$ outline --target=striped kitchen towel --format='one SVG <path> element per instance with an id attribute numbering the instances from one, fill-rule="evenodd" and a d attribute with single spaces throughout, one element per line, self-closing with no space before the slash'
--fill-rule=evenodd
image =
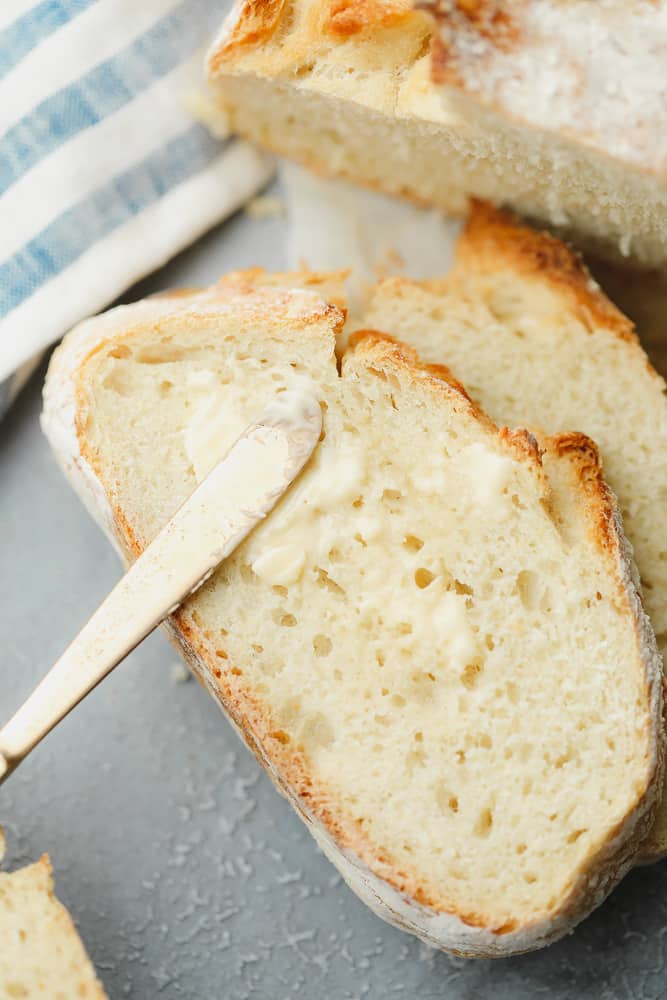
<path id="1" fill-rule="evenodd" d="M 225 12 L 222 0 L 0 0 L 0 413 L 6 407 L 37 356 L 79 319 L 104 307 L 137 279 L 156 268 L 250 198 L 270 178 L 270 162 L 244 143 L 216 138 L 188 110 L 198 103 L 205 109 L 202 52 Z"/>

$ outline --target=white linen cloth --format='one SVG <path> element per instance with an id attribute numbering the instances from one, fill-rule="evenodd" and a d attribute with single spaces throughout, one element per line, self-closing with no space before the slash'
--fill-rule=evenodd
<path id="1" fill-rule="evenodd" d="M 222 19 L 227 3 L 205 0 L 4 0 L 0 4 L 0 414 L 25 378 L 27 364 L 78 320 L 107 306 L 116 296 L 251 198 L 270 176 L 271 162 L 243 142 L 217 139 L 187 111 L 203 88 L 203 50 Z"/>

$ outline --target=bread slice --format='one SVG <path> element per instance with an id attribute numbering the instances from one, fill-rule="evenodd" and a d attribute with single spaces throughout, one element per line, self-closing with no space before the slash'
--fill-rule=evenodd
<path id="1" fill-rule="evenodd" d="M 446 361 L 481 406 L 500 423 L 540 428 L 543 432 L 579 431 L 591 436 L 600 448 L 605 474 L 620 503 L 625 529 L 633 548 L 643 585 L 644 599 L 663 655 L 667 649 L 667 522 L 662 515 L 667 497 L 667 386 L 650 364 L 630 323 L 600 291 L 576 255 L 553 237 L 518 225 L 510 216 L 477 202 L 459 243 L 454 271 L 439 283 L 389 279 L 378 286 L 361 324 L 394 333 L 412 345 L 427 362 Z M 643 850 L 653 860 L 667 852 L 667 801 L 663 801 L 659 818 Z"/>
<path id="2" fill-rule="evenodd" d="M 4 998 L 25 998 L 31 1000 L 38 998 L 84 998 L 88 1000 L 104 1000 L 105 994 L 67 910 L 53 895 L 52 869 L 48 856 L 44 855 L 37 863 L 11 873 L 0 873 L 0 995 Z"/>
<path id="3" fill-rule="evenodd" d="M 238 133 L 322 173 L 336 175 L 464 215 L 469 194 L 511 206 L 521 213 L 562 229 L 588 247 L 667 270 L 667 104 L 665 100 L 664 50 L 667 43 L 667 0 L 650 3 L 545 0 L 418 3 L 437 14 L 438 31 L 426 9 L 415 10 L 408 0 L 237 0 L 210 52 L 207 71 L 222 116 Z"/>
<path id="4" fill-rule="evenodd" d="M 344 316 L 312 290 L 284 288 L 248 274 L 209 290 L 122 307 L 78 326 L 54 355 L 45 390 L 44 428 L 74 485 L 87 499 L 129 559 L 136 557 L 243 427 L 278 391 L 306 381 L 322 402 L 325 432 L 313 459 L 286 498 L 213 577 L 170 621 L 169 631 L 198 675 L 352 887 L 380 916 L 437 946 L 471 956 L 505 955 L 533 949 L 561 936 L 603 899 L 629 866 L 653 818 L 662 776 L 660 661 L 638 595 L 615 503 L 603 481 L 594 445 L 580 435 L 545 438 L 540 451 L 530 433 L 497 429 L 444 368 L 423 367 L 412 350 L 377 334 L 355 339 L 337 366 L 333 343 Z"/>

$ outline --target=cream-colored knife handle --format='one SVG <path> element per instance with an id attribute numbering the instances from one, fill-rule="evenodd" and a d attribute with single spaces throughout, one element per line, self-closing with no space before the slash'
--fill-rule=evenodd
<path id="1" fill-rule="evenodd" d="M 320 404 L 308 393 L 287 391 L 253 424 L 249 426 L 127 572 L 59 660 L 0 733 L 0 782 L 6 777 L 36 745 L 107 674 L 216 569 L 278 501 L 296 477 L 314 450 L 322 428 Z"/>

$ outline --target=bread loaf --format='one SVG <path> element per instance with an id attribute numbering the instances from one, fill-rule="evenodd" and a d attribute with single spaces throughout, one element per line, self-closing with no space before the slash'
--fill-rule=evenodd
<path id="1" fill-rule="evenodd" d="M 11 873 L 0 873 L 0 996 L 5 1000 L 16 998 L 54 1000 L 58 998 L 96 1000 L 105 1000 L 105 994 L 69 914 L 53 895 L 52 869 L 48 856 L 44 855 L 37 863 Z"/>
<path id="2" fill-rule="evenodd" d="M 434 1 L 411 6 L 410 0 L 238 0 L 209 54 L 208 72 L 222 115 L 238 133 L 322 173 L 335 174 L 454 213 L 465 213 L 468 194 L 503 204 L 572 235 L 583 245 L 667 271 L 667 2 L 524 0 Z"/>
<path id="3" fill-rule="evenodd" d="M 667 523 L 662 515 L 667 497 L 667 387 L 642 350 L 633 327 L 599 289 L 574 253 L 552 237 L 518 225 L 512 218 L 478 202 L 458 243 L 456 267 L 444 280 L 423 283 L 391 278 L 378 286 L 361 324 L 381 329 L 407 340 L 427 362 L 446 362 L 480 405 L 499 423 L 539 428 L 544 433 L 580 430 L 594 439 L 600 448 L 605 475 L 620 501 L 625 529 L 632 544 L 642 580 L 645 601 L 663 656 L 667 648 Z M 647 859 L 667 853 L 667 801 L 662 804 L 659 819 L 643 850 Z"/>
<path id="4" fill-rule="evenodd" d="M 77 327 L 54 354 L 45 391 L 44 427 L 64 468 L 129 560 L 137 556 L 248 421 L 279 391 L 306 381 L 323 405 L 324 437 L 297 483 L 269 517 L 170 621 L 168 629 L 190 664 L 352 887 L 380 916 L 440 947 L 471 956 L 508 955 L 542 946 L 566 932 L 604 898 L 632 862 L 650 824 L 662 784 L 661 665 L 638 595 L 628 548 L 592 442 L 578 434 L 535 439 L 528 432 L 498 429 L 445 368 L 423 366 L 413 350 L 376 333 L 354 338 L 337 365 L 333 346 L 344 316 L 311 288 L 280 287 L 251 274 L 208 289 L 121 307 Z"/>

